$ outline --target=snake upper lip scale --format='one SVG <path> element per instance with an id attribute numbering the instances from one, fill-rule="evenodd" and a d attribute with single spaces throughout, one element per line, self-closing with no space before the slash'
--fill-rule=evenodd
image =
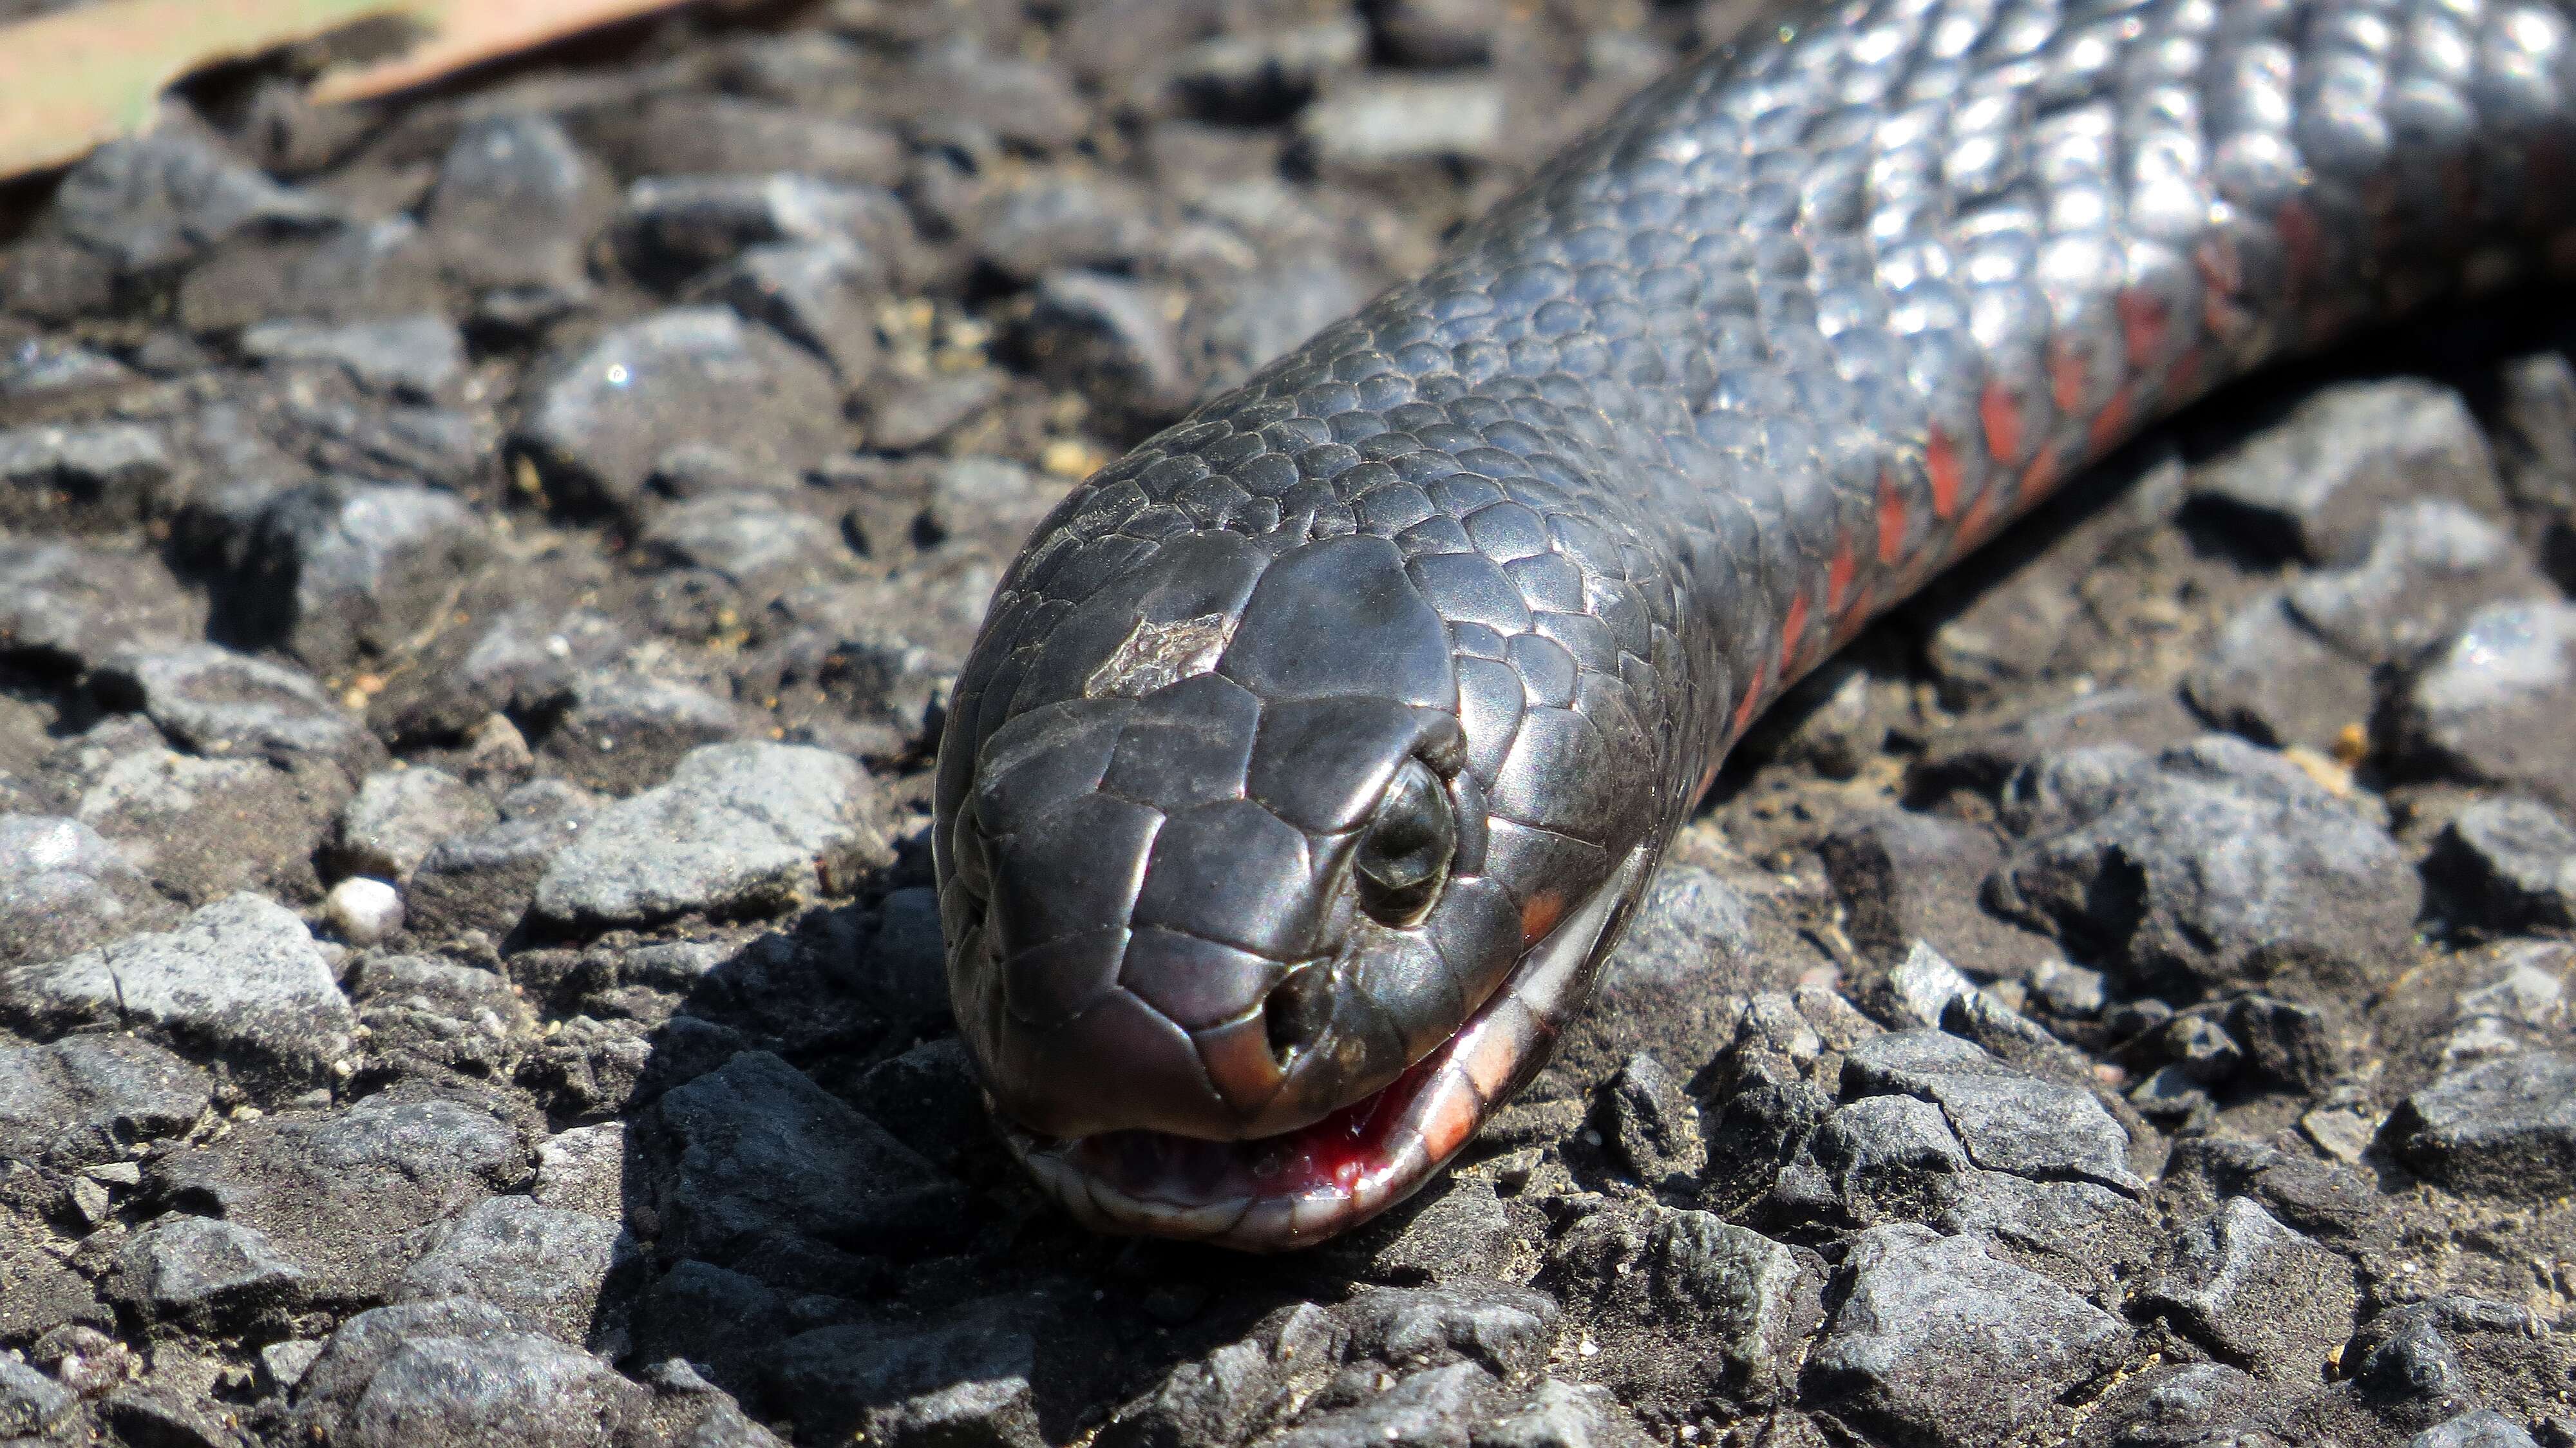
<path id="1" fill-rule="evenodd" d="M 1657 83 L 1462 237 L 1447 258 L 1089 479 L 1044 522 L 1005 576 L 954 693 L 936 781 L 935 855 L 961 1032 L 1011 1145 L 1051 1194 L 1092 1225 L 1276 1251 L 1344 1231 L 1424 1185 L 1542 1060 L 1621 932 L 1660 854 L 1757 710 L 1850 633 L 2142 426 L 2245 371 L 2451 294 L 2576 269 L 2576 0 L 1862 0 L 1810 11 Z"/>

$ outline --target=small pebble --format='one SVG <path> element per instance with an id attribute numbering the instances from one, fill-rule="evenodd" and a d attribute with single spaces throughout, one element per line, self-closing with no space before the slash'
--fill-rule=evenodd
<path id="1" fill-rule="evenodd" d="M 326 914 L 333 928 L 351 944 L 363 947 L 377 944 L 398 930 L 403 923 L 404 909 L 400 895 L 392 885 L 369 877 L 350 877 L 333 886 L 326 900 Z"/>

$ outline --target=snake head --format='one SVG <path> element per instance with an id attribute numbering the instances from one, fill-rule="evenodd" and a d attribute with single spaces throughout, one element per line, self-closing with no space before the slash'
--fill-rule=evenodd
<path id="1" fill-rule="evenodd" d="M 1275 1250 L 1342 1231 L 1421 1186 L 1544 1055 L 1562 997 L 1580 998 L 1612 911 L 1634 888 L 1611 880 L 1610 855 L 1494 819 L 1445 619 L 1425 601 L 1392 543 L 1362 535 L 1286 542 L 1191 534 L 1131 563 L 1075 609 L 1030 607 L 1045 579 L 1012 581 L 962 679 L 943 748 L 935 835 L 952 994 L 961 1028 L 1007 1142 L 1050 1191 L 1093 1225 Z"/>

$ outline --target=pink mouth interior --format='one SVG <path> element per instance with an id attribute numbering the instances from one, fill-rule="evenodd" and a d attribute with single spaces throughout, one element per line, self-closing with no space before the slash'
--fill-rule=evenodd
<path id="1" fill-rule="evenodd" d="M 1271 1137 L 1237 1141 L 1205 1140 L 1145 1129 L 1102 1133 L 1070 1143 L 1065 1158 L 1081 1172 L 1140 1199 L 1209 1203 L 1247 1197 L 1258 1199 L 1352 1192 L 1373 1171 L 1389 1162 L 1389 1137 L 1431 1072 L 1428 1058 L 1382 1089 L 1305 1127 Z"/>

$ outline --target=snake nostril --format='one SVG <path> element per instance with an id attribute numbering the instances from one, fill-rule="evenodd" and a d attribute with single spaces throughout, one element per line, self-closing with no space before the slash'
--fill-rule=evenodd
<path id="1" fill-rule="evenodd" d="M 1263 1012 L 1266 1035 L 1273 1058 L 1283 1070 L 1300 1054 L 1321 1039 L 1332 1015 L 1328 981 L 1322 967 L 1309 967 L 1293 971 L 1272 988 L 1264 1001 Z"/>

